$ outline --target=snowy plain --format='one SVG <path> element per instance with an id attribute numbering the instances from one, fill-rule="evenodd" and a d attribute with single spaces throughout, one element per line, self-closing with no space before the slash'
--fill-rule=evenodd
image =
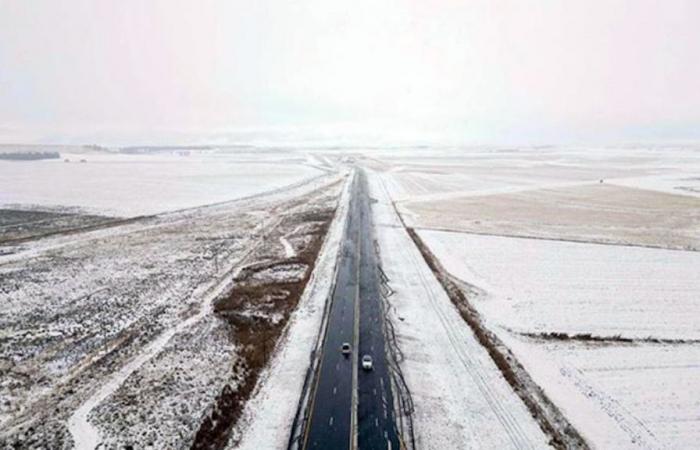
<path id="1" fill-rule="evenodd" d="M 567 416 L 588 441 L 600 448 L 690 448 L 699 436 L 700 420 L 697 413 L 700 402 L 700 302 L 700 253 L 696 252 L 478 235 L 437 231 L 419 231 L 421 236 L 451 274 L 469 285 L 470 299 L 480 312 L 486 323 L 507 344 L 534 379 Z M 547 339 L 547 335 L 564 333 L 572 339 Z M 585 335 L 601 338 L 599 342 L 577 337 Z"/>
<path id="2" fill-rule="evenodd" d="M 379 175 L 371 172 L 369 178 L 371 195 L 377 201 L 372 205 L 382 267 L 389 279 L 389 285 L 395 292 L 387 299 L 390 309 L 390 315 L 404 359 L 400 364 L 415 405 L 413 420 L 418 448 L 438 449 L 447 448 L 548 448 L 548 440 L 518 396 L 513 392 L 494 363 L 466 324 L 401 224 Z"/>
<path id="3" fill-rule="evenodd" d="M 0 161 L 0 207 L 45 208 L 56 210 L 77 210 L 88 213 L 122 217 L 147 215 L 241 198 L 284 186 L 324 173 L 308 164 L 305 155 L 286 152 L 235 152 L 215 151 L 182 153 L 174 150 L 170 153 L 146 154 L 128 154 L 97 152 L 77 153 L 61 153 L 61 159 L 36 161 Z"/>
<path id="4" fill-rule="evenodd" d="M 429 226 L 436 217 L 456 228 L 467 228 L 458 216 L 469 208 L 482 217 L 468 223 L 471 231 L 496 234 L 515 229 L 538 240 L 418 229 L 420 235 L 453 275 L 463 281 L 487 325 L 504 341 L 535 380 L 591 444 L 600 448 L 689 448 L 699 437 L 700 380 L 698 252 L 553 241 L 546 237 L 621 243 L 683 248 L 699 240 L 697 193 L 700 177 L 700 153 L 697 148 L 503 149 L 421 149 L 355 151 L 351 156 L 369 169 L 378 241 L 383 267 L 395 292 L 388 300 L 404 359 L 402 366 L 416 405 L 414 421 L 420 448 L 546 448 L 547 439 L 475 338 L 405 232 L 392 201 L 408 226 Z M 227 204 L 163 214 L 152 221 L 50 238 L 14 246 L 0 260 L 5 310 L 0 314 L 1 338 L 13 344 L 0 360 L 0 370 L 10 374 L 0 385 L 0 394 L 11 402 L 0 408 L 0 424 L 13 434 L 35 410 L 53 417 L 37 436 L 59 436 L 64 448 L 72 446 L 65 419 L 76 417 L 98 431 L 111 446 L 125 438 L 176 445 L 191 440 L 193 429 L 221 385 L 237 383 L 228 369 L 237 356 L 224 327 L 209 314 L 180 329 L 140 361 L 145 346 L 208 304 L 203 285 L 227 271 L 218 261 L 239 256 L 270 228 L 258 227 L 272 205 L 330 181 L 316 178 L 330 168 L 341 152 L 268 151 L 257 154 L 249 151 L 140 154 L 108 154 L 73 150 L 65 153 L 71 161 L 0 162 L 0 205 L 80 211 L 126 217 L 176 210 L 275 191 L 263 204 Z M 338 232 L 335 224 L 314 277 L 230 440 L 229 448 L 284 447 L 318 329 Z M 604 342 L 558 341 L 543 337 L 547 332 L 604 337 Z M 293 257 L 299 237 L 274 236 L 281 255 Z M 513 215 L 511 206 L 521 201 L 542 206 L 534 218 Z M 115 375 L 120 383 L 103 398 L 89 379 L 108 380 Z M 117 370 L 130 359 L 140 362 L 121 379 Z M 141 394 L 150 413 L 144 415 L 132 402 Z M 622 214 L 613 200 L 618 198 L 626 212 L 614 228 L 611 217 Z M 555 221 L 567 207 L 572 221 Z M 581 220 L 592 217 L 595 227 L 583 229 Z M 278 187 L 301 186 L 288 192 Z"/>
<path id="5" fill-rule="evenodd" d="M 696 252 L 700 238 L 698 187 L 700 180 L 700 146 L 648 148 L 630 147 L 619 148 L 511 148 L 432 152 L 425 149 L 368 155 L 366 163 L 379 173 L 406 226 L 413 227 L 447 270 L 458 281 L 487 326 L 508 346 L 519 362 L 593 448 L 694 448 L 700 427 L 700 325 L 700 253 Z M 380 240 L 392 235 L 394 225 L 379 229 Z M 426 377 L 440 366 L 433 361 L 426 370 Z M 409 269 L 389 277 L 401 279 Z M 440 418 L 426 422 L 435 427 Z"/>
<path id="6" fill-rule="evenodd" d="M 202 418 L 224 385 L 236 386 L 236 348 L 231 342 L 231 330 L 210 310 L 213 299 L 229 289 L 232 278 L 245 259 L 283 219 L 293 216 L 298 209 L 304 218 L 321 202 L 337 196 L 339 177 L 330 171 L 311 169 L 289 178 L 249 177 L 247 188 L 255 197 L 227 190 L 233 201 L 219 202 L 217 198 L 203 197 L 196 201 L 207 205 L 143 218 L 121 225 L 4 244 L 0 262 L 1 333 L 0 371 L 3 375 L 0 385 L 0 445 L 48 445 L 53 448 L 92 448 L 98 441 L 112 447 L 135 442 L 180 446 L 192 441 Z M 276 237 L 268 244 L 278 247 L 278 254 L 287 256 L 294 247 L 303 248 L 313 224 L 297 223 L 289 231 L 289 240 Z M 285 170 L 298 158 L 290 154 L 275 163 Z"/>
<path id="7" fill-rule="evenodd" d="M 675 249 L 700 249 L 700 199 L 696 191 L 700 182 L 700 146 L 679 148 L 502 148 L 433 152 L 428 150 L 376 155 L 368 162 L 382 172 L 391 196 L 409 226 L 481 233 L 563 239 L 582 242 L 622 243 Z"/>
<path id="8" fill-rule="evenodd" d="M 514 331 L 535 332 L 562 332 L 570 334 L 592 333 L 599 336 L 620 336 L 624 338 L 643 338 L 700 340 L 700 324 L 697 319 L 700 312 L 700 252 L 580 243 L 535 239 L 479 235 L 420 229 L 419 234 L 451 274 L 477 288 L 484 295 L 475 297 L 480 310 L 486 319 Z"/>

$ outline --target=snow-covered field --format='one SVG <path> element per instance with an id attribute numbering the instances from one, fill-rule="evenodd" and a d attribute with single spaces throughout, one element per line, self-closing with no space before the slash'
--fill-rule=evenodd
<path id="1" fill-rule="evenodd" d="M 484 196 L 468 196 L 441 202 L 425 201 L 411 204 L 410 209 L 420 217 L 412 223 L 419 227 L 456 230 L 490 234 L 547 238 L 584 242 L 594 242 L 639 245 L 679 249 L 700 249 L 700 198 L 601 183 L 545 189 L 526 190 L 513 193 Z"/>
<path id="2" fill-rule="evenodd" d="M 136 155 L 100 152 L 69 153 L 61 152 L 61 159 L 36 161 L 0 161 L 0 207 L 14 206 L 77 210 L 89 213 L 123 217 L 152 214 L 241 198 L 284 186 L 324 173 L 309 165 L 305 154 L 286 151 L 225 151 L 189 152 L 174 151 Z"/>
<path id="3" fill-rule="evenodd" d="M 374 174 L 369 177 L 371 194 L 377 201 L 373 206 L 381 262 L 394 294 L 389 297 L 390 315 L 404 359 L 400 364 L 415 405 L 414 423 L 418 448 L 442 449 L 447 448 L 546 448 L 548 440 L 522 402 L 507 383 L 486 351 L 479 343 L 425 262 L 396 215 L 380 178 Z"/>
<path id="4" fill-rule="evenodd" d="M 700 150 L 697 146 L 677 148 L 525 149 L 473 149 L 462 152 L 421 150 L 373 154 L 365 162 L 377 171 L 407 226 L 412 226 L 450 274 L 455 277 L 487 327 L 505 343 L 533 379 L 588 442 L 596 448 L 694 448 L 700 435 L 700 322 L 700 252 L 700 238 Z M 430 337 L 417 334 L 429 310 L 427 300 L 415 308 L 421 320 L 403 331 L 409 381 L 414 357 L 426 365 L 416 399 L 418 424 L 444 434 L 456 435 L 447 425 L 447 405 L 429 419 L 421 418 L 420 406 L 448 404 L 439 393 L 440 381 L 430 378 L 432 372 L 446 369 L 433 355 L 439 351 L 419 343 L 430 342 L 439 347 L 435 331 L 444 324 L 431 324 Z M 414 286 L 419 274 L 406 267 L 411 241 L 391 242 L 400 233 L 388 219 L 379 229 L 382 258 L 392 282 L 412 287 L 394 299 L 399 330 L 409 321 L 411 308 L 400 300 L 418 296 L 426 287 Z M 404 258 L 391 259 L 402 248 Z"/>
<path id="5" fill-rule="evenodd" d="M 486 324 L 504 340 L 535 380 L 588 440 L 601 448 L 686 448 L 696 442 L 700 421 L 697 413 L 700 402 L 700 280 L 700 252 L 694 252 L 480 235 L 424 230 L 418 233 L 451 274 L 469 285 L 470 300 L 482 314 Z"/>
<path id="6" fill-rule="evenodd" d="M 671 248 L 700 249 L 700 197 L 697 191 L 700 184 L 700 147 L 678 148 L 593 148 L 589 149 L 549 148 L 475 149 L 434 151 L 421 149 L 394 154 L 384 153 L 376 154 L 367 162 L 382 172 L 385 182 L 405 221 L 411 226 L 494 234 L 642 245 Z"/>
<path id="7" fill-rule="evenodd" d="M 162 215 L 108 228 L 54 236 L 4 246 L 0 261 L 0 338 L 2 342 L 0 353 L 0 446 L 46 446 L 53 448 L 87 448 L 100 441 L 114 445 L 161 443 L 187 447 L 224 385 L 237 386 L 237 349 L 231 342 L 231 327 L 212 313 L 212 302 L 227 291 L 235 274 L 262 243 L 268 246 L 267 254 L 277 253 L 284 259 L 290 250 L 280 242 L 278 225 L 298 212 L 303 221 L 290 221 L 288 245 L 303 249 L 307 231 L 316 229 L 312 213 L 318 201 L 325 205 L 338 194 L 340 175 L 330 174 L 265 195 Z"/>
<path id="8" fill-rule="evenodd" d="M 644 147 L 562 148 L 555 147 L 533 148 L 425 148 L 366 152 L 366 164 L 384 173 L 387 187 L 393 200 L 400 202 L 412 202 L 431 199 L 444 199 L 470 195 L 487 195 L 548 187 L 585 184 L 599 182 L 601 178 L 607 183 L 621 184 L 686 195 L 694 195 L 689 190 L 681 189 L 682 185 L 697 186 L 697 180 L 693 181 L 700 170 L 700 144 L 695 146 L 648 148 Z"/>
<path id="9" fill-rule="evenodd" d="M 700 344 L 655 344 L 651 343 L 615 344 L 604 344 L 573 342 L 542 342 L 523 339 L 501 333 L 504 340 L 532 377 L 544 390 L 588 442 L 596 448 L 635 449 L 689 449 L 696 448 L 700 433 Z"/>
<path id="10" fill-rule="evenodd" d="M 451 274 L 475 287 L 482 295 L 475 296 L 479 309 L 486 319 L 515 331 L 532 332 L 561 332 L 569 334 L 591 333 L 601 336 L 619 336 L 627 338 L 690 339 L 700 340 L 700 252 L 566 242 L 537 239 L 517 238 L 426 230 L 420 230 L 419 234 Z"/>
<path id="11" fill-rule="evenodd" d="M 0 260 L 0 446 L 41 444 L 54 448 L 89 447 L 100 441 L 115 447 L 136 443 L 173 448 L 188 447 L 204 418 L 216 417 L 213 406 L 226 388 L 244 385 L 243 346 L 231 341 L 231 324 L 211 312 L 212 303 L 229 289 L 244 264 L 261 263 L 246 279 L 250 286 L 270 282 L 298 282 L 307 275 L 308 264 L 297 259 L 319 223 L 309 211 L 317 200 L 327 210 L 341 191 L 337 161 L 357 161 L 368 170 L 381 263 L 394 292 L 387 300 L 403 359 L 400 364 L 415 405 L 414 424 L 419 448 L 545 448 L 549 440 L 446 294 L 401 223 L 413 228 L 465 291 L 486 325 L 507 345 L 525 369 L 587 441 L 597 448 L 688 448 L 700 438 L 700 251 L 700 227 L 700 148 L 438 148 L 344 151 L 217 149 L 124 154 L 79 148 L 63 148 L 60 161 L 0 161 L 0 208 L 20 208 L 1 217 Z M 305 291 L 236 426 L 226 437 L 229 448 L 275 448 L 285 446 L 319 326 L 343 224 L 337 220 Z M 264 305 L 247 305 L 236 317 L 281 320 Z M 151 216 L 116 222 L 106 216 Z M 289 219 L 296 212 L 307 219 Z"/>

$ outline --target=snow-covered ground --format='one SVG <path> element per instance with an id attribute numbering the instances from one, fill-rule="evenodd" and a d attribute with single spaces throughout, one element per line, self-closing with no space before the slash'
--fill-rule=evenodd
<path id="1" fill-rule="evenodd" d="M 212 314 L 210 303 L 227 285 L 244 260 L 281 220 L 292 216 L 297 209 L 308 216 L 314 206 L 310 193 L 325 202 L 338 192 L 339 175 L 331 174 L 257 197 L 161 215 L 110 228 L 56 236 L 5 246 L 0 259 L 0 302 L 0 337 L 3 343 L 0 352 L 0 445 L 47 446 L 53 448 L 70 448 L 74 443 L 90 445 L 100 440 L 117 445 L 136 442 L 190 442 L 208 408 L 224 384 L 237 385 L 233 368 L 237 351 L 230 341 L 230 328 Z M 294 223 L 289 245 L 303 243 L 305 225 Z M 283 259 L 287 252 L 276 236 L 270 243 Z"/>
<path id="2" fill-rule="evenodd" d="M 400 202 L 415 202 L 427 200 L 457 198 L 461 196 L 505 193 L 526 189 L 549 188 L 561 185 L 587 184 L 602 179 L 610 181 L 629 178 L 639 180 L 649 177 L 656 180 L 666 177 L 690 178 L 700 170 L 700 147 L 650 149 L 646 148 L 494 148 L 434 149 L 412 149 L 367 153 L 372 158 L 366 162 L 386 175 L 387 186 L 393 200 Z"/>
<path id="3" fill-rule="evenodd" d="M 0 250 L 0 445 L 16 443 L 63 448 L 102 441 L 111 446 L 157 443 L 167 447 L 187 446 L 220 391 L 239 382 L 232 365 L 241 359 L 227 324 L 210 312 L 210 304 L 262 238 L 280 259 L 293 259 L 309 239 L 314 222 L 294 223 L 271 232 L 280 218 L 304 204 L 304 195 L 340 180 L 335 160 L 357 161 L 368 168 L 381 261 L 393 291 L 390 314 L 404 360 L 400 363 L 416 407 L 414 421 L 419 448 L 544 448 L 548 440 L 443 290 L 396 215 L 392 201 L 453 276 L 458 278 L 489 329 L 496 333 L 581 434 L 597 448 L 687 448 L 700 439 L 700 353 L 699 252 L 636 247 L 700 248 L 700 152 L 698 148 L 512 148 L 355 150 L 345 157 L 342 151 L 217 149 L 125 155 L 77 147 L 62 149 L 61 161 L 0 162 L 0 209 L 7 205 L 128 217 L 169 212 L 103 228 L 95 217 L 95 229 L 72 234 L 49 226 L 47 236 L 5 240 Z M 230 448 L 284 448 L 320 324 L 343 220 L 334 223 L 312 278 L 228 443 Z M 307 268 L 293 261 L 263 267 L 248 280 L 298 281 Z M 625 246 L 547 240 L 606 242 Z"/>
<path id="4" fill-rule="evenodd" d="M 480 310 L 487 320 L 516 331 L 533 332 L 562 332 L 570 334 L 592 333 L 601 336 L 619 336 L 633 338 L 686 339 L 700 340 L 700 252 L 566 242 L 538 239 L 516 238 L 427 230 L 420 230 L 419 235 L 451 274 L 475 287 L 484 294 L 475 297 Z"/>
<path id="5" fill-rule="evenodd" d="M 700 249 L 700 147 L 652 148 L 521 148 L 449 150 L 407 149 L 400 152 L 374 152 L 364 162 L 375 169 L 407 225 L 413 226 L 447 271 L 460 280 L 470 302 L 477 308 L 487 328 L 499 336 L 531 376 L 578 431 L 594 448 L 693 448 L 698 440 L 700 397 L 700 253 L 682 249 Z M 383 263 L 399 294 L 393 298 L 397 328 L 402 331 L 407 374 L 416 373 L 417 359 L 424 366 L 419 385 L 415 377 L 417 406 L 430 404 L 439 412 L 426 419 L 417 411 L 418 426 L 453 436 L 458 428 L 447 420 L 457 414 L 473 422 L 469 411 L 458 411 L 443 398 L 447 381 L 431 378 L 435 371 L 447 378 L 445 364 L 434 356 L 442 349 L 454 349 L 453 344 L 440 341 L 438 331 L 444 324 L 430 321 L 430 296 L 423 294 L 434 281 L 408 264 L 414 251 L 410 239 L 399 237 L 403 231 L 387 215 L 378 229 Z M 447 298 L 437 286 L 431 298 Z M 422 326 L 430 327 L 430 336 L 419 333 Z M 468 355 L 478 362 L 478 348 Z M 481 446 L 494 447 L 493 442 L 480 442 Z M 465 371 L 455 376 L 463 383 Z M 421 299 L 418 305 L 404 299 Z"/>
<path id="6" fill-rule="evenodd" d="M 400 152 L 394 155 L 387 153 L 373 154 L 367 162 L 383 174 L 388 190 L 408 225 L 412 226 L 482 233 L 641 245 L 670 248 L 700 249 L 700 205 L 700 148 L 553 148 L 470 149 L 435 152 L 427 149 Z"/>
<path id="7" fill-rule="evenodd" d="M 686 174 L 680 173 L 680 174 L 661 176 L 654 177 L 654 176 L 634 178 L 625 178 L 617 180 L 611 182 L 616 185 L 625 186 L 674 194 L 700 197 L 700 176 L 696 173 Z"/>
<path id="8" fill-rule="evenodd" d="M 61 152 L 61 159 L 34 161 L 0 161 L 0 207 L 12 206 L 78 210 L 90 213 L 123 217 L 151 214 L 241 198 L 284 186 L 322 174 L 322 170 L 309 166 L 306 155 L 283 151 L 267 152 L 256 150 L 251 152 L 179 152 L 132 155 L 100 152 L 72 153 Z"/>
<path id="9" fill-rule="evenodd" d="M 425 230 L 418 232 L 449 273 L 469 284 L 470 300 L 482 314 L 486 324 L 504 340 L 532 376 L 586 439 L 600 448 L 690 448 L 699 436 L 700 418 L 697 414 L 700 397 L 700 252 L 695 252 L 478 235 Z M 551 333 L 571 335 L 573 340 L 552 339 Z M 605 339 L 598 342 L 575 337 L 588 334 Z"/>
<path id="10" fill-rule="evenodd" d="M 479 343 L 425 262 L 396 215 L 379 176 L 371 172 L 369 179 L 371 194 L 378 202 L 373 205 L 381 261 L 394 293 L 388 300 L 399 346 L 405 358 L 400 364 L 415 405 L 414 422 L 418 448 L 547 448 L 547 438 L 533 419 L 523 403 L 507 383 L 486 351 Z"/>
<path id="11" fill-rule="evenodd" d="M 696 449 L 700 433 L 700 344 L 680 344 L 674 345 L 643 343 L 612 345 L 602 344 L 540 342 L 527 340 L 501 333 L 504 340 L 529 373 L 583 436 L 594 448 L 637 449 Z"/>

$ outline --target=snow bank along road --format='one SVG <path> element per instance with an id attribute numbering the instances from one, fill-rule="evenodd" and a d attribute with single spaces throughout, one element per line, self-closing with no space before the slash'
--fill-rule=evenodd
<path id="1" fill-rule="evenodd" d="M 312 394 L 308 425 L 302 440 L 302 447 L 311 449 L 376 448 L 399 448 L 399 440 L 394 418 L 392 390 L 385 350 L 385 344 L 377 259 L 375 251 L 369 199 L 365 173 L 359 170 L 354 180 L 345 235 L 332 297 L 328 322 L 317 380 L 311 388 Z M 374 361 L 373 370 L 360 373 L 358 369 L 360 358 L 364 355 L 371 355 Z M 352 353 L 347 357 L 339 351 L 345 342 L 352 344 Z"/>
<path id="2" fill-rule="evenodd" d="M 382 264 L 394 293 L 389 299 L 392 310 L 390 315 L 404 359 L 400 364 L 415 405 L 414 421 L 417 448 L 546 448 L 549 442 L 520 399 L 511 389 L 486 351 L 479 343 L 424 260 L 397 216 L 380 176 L 374 172 L 369 172 L 371 196 L 378 201 L 374 205 L 374 215 Z"/>

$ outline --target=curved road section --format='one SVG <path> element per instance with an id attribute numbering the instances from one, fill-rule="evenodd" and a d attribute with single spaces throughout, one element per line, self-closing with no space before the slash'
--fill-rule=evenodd
<path id="1" fill-rule="evenodd" d="M 386 359 L 384 329 L 377 256 L 375 246 L 370 201 L 365 173 L 360 169 L 353 181 L 348 220 L 338 267 L 319 371 L 312 391 L 310 413 L 301 447 L 308 449 L 400 449 L 394 417 L 393 398 L 388 365 Z M 363 370 L 360 361 L 365 354 L 373 358 L 373 370 Z M 352 345 L 352 353 L 344 356 L 340 349 L 344 342 Z"/>

